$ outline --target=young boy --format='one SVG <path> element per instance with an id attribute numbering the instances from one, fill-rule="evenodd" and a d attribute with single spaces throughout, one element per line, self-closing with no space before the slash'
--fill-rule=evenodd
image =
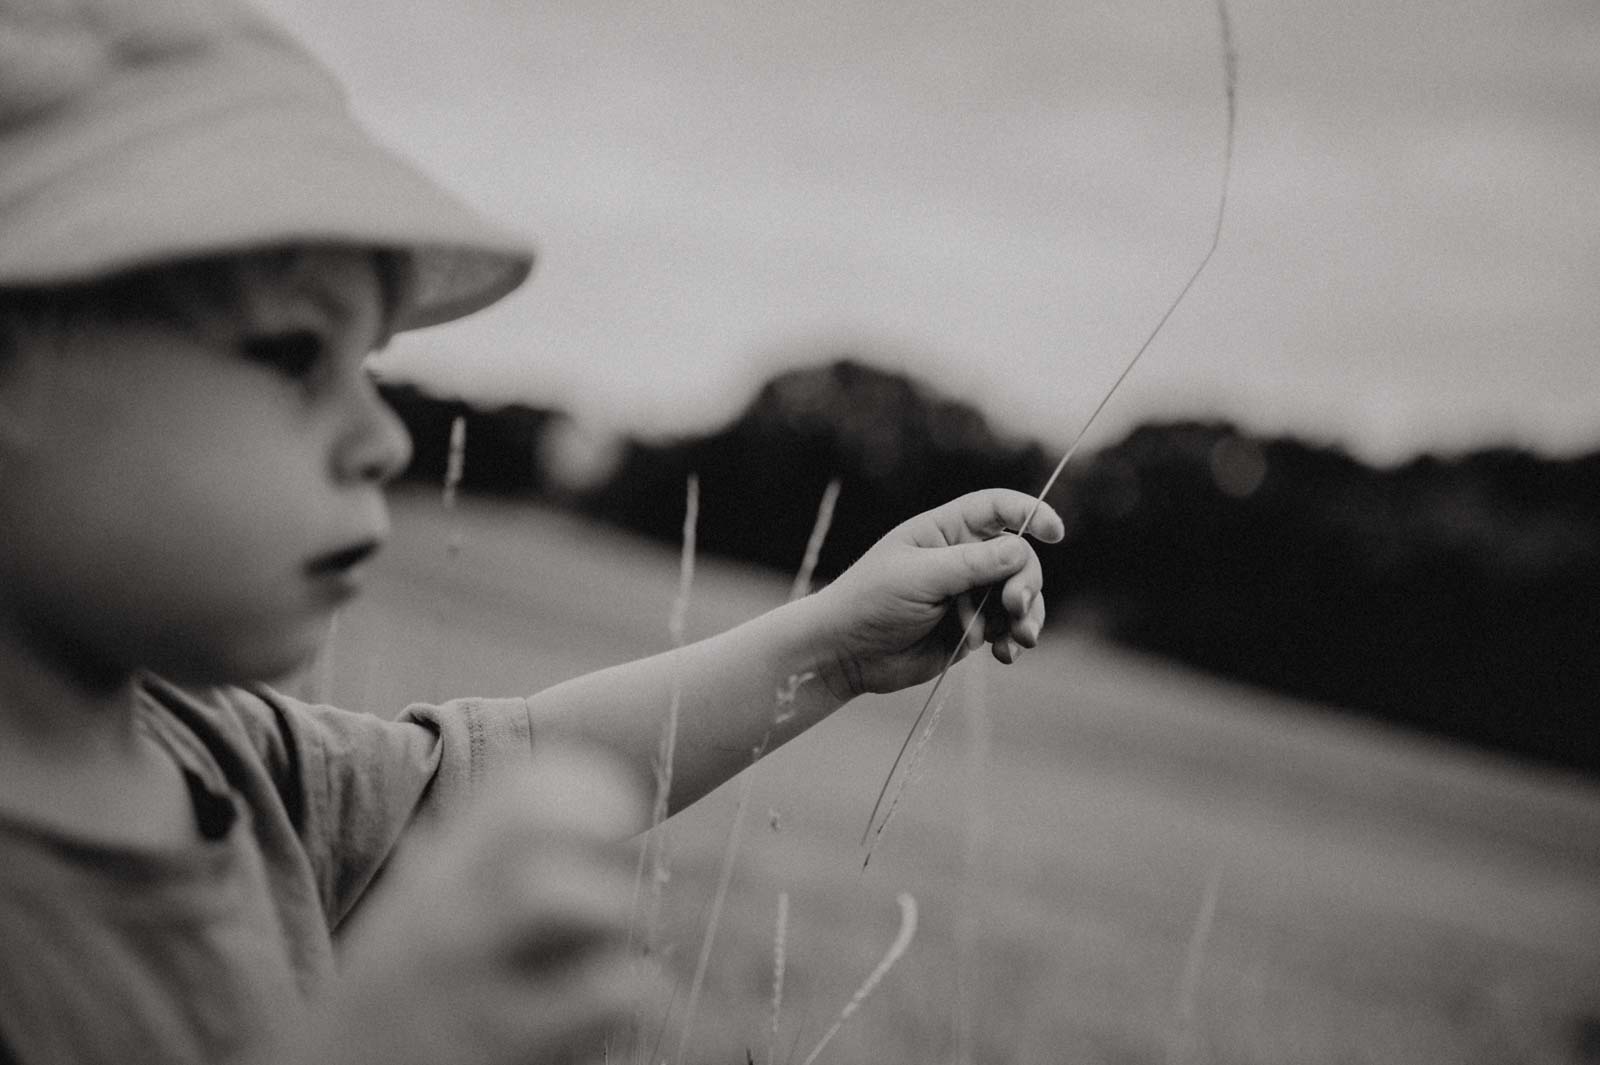
<path id="1" fill-rule="evenodd" d="M 862 692 L 894 690 L 932 678 L 962 637 L 962 603 L 997 587 L 975 637 L 1006 663 L 1036 641 L 1043 616 L 1038 558 L 1016 535 L 1033 501 L 1014 491 L 979 492 L 904 523 L 825 590 L 677 653 L 615 667 L 531 696 L 412 707 L 397 721 L 298 703 L 266 685 L 308 662 L 387 531 L 382 485 L 408 462 L 409 440 L 366 376 L 363 360 L 395 331 L 446 321 L 499 299 L 529 273 L 531 255 L 371 143 L 351 123 L 329 77 L 278 30 L 224 0 L 0 0 L 0 1062 L 561 1062 L 599 1059 L 605 1034 L 642 995 L 623 947 L 633 876 L 619 840 L 642 825 L 645 792 L 675 677 L 684 685 L 671 806 L 679 809 L 741 769 L 770 726 L 774 693 L 790 677 L 809 674 L 779 744 Z M 1058 516 L 1042 506 L 1031 529 L 1049 541 L 1063 534 Z"/>

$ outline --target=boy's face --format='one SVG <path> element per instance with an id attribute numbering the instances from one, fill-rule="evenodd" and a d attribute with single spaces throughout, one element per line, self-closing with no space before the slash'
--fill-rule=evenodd
<path id="1" fill-rule="evenodd" d="M 289 267 L 245 260 L 235 306 L 201 311 L 192 326 L 139 320 L 77 322 L 48 344 L 24 342 L 15 365 L 0 375 L 0 625 L 0 638 L 27 640 L 66 668 L 108 675 L 145 667 L 181 680 L 211 683 L 272 678 L 305 664 L 315 654 L 334 610 L 355 592 L 357 567 L 388 533 L 382 484 L 408 462 L 410 440 L 365 373 L 365 356 L 384 339 L 382 288 L 370 254 L 321 249 L 300 255 Z"/>

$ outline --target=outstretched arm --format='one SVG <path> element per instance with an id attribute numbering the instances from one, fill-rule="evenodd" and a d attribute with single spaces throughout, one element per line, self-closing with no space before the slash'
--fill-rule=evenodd
<path id="1" fill-rule="evenodd" d="M 576 678 L 528 699 L 538 731 L 604 744 L 643 770 L 655 763 L 676 685 L 679 711 L 669 809 L 681 809 L 749 765 L 756 752 L 770 750 L 812 726 L 857 694 L 898 690 L 933 678 L 956 651 L 976 601 L 992 588 L 983 620 L 973 624 L 962 654 L 989 641 L 998 660 L 1008 663 L 1036 642 L 1044 617 L 1039 560 L 1025 539 L 1007 532 L 1021 527 L 1035 504 L 1031 496 L 999 489 L 973 493 L 911 519 L 892 530 L 828 588 L 718 635 L 676 650 Z M 1063 536 L 1061 520 L 1049 506 L 1040 505 L 1027 531 L 1051 543 Z"/>

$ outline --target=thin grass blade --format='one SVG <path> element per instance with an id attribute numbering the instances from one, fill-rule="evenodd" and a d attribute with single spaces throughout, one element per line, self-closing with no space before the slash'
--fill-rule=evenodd
<path id="1" fill-rule="evenodd" d="M 1210 239 L 1198 263 L 1082 425 L 1041 488 L 1017 533 L 1025 535 L 1043 502 L 1078 451 L 1088 433 L 1210 263 L 1220 243 L 1226 217 L 1233 164 L 1237 102 L 1237 54 L 1226 0 L 1216 0 L 1222 57 L 1226 118 L 1220 191 Z M 865 860 L 870 861 L 872 844 L 877 840 L 873 830 L 891 785 L 949 670 L 953 667 L 983 612 L 991 595 L 987 590 L 936 680 L 893 761 L 872 808 L 860 843 L 870 848 Z"/>
<path id="2" fill-rule="evenodd" d="M 901 925 L 896 937 L 885 955 L 848 1002 L 819 1042 L 801 1065 L 812 1065 L 843 1026 L 858 1010 L 909 947 L 916 933 L 918 912 L 915 898 L 908 893 L 901 893 L 897 899 L 901 909 Z"/>
<path id="3" fill-rule="evenodd" d="M 789 896 L 786 891 L 779 893 L 774 935 L 772 991 L 766 1065 L 774 1065 L 776 1048 L 780 1025 L 787 955 L 787 939 Z"/>
<path id="4" fill-rule="evenodd" d="M 644 949 L 647 954 L 659 953 L 659 945 L 656 940 L 664 889 L 670 874 L 666 841 L 661 826 L 668 808 L 682 695 L 681 664 L 673 675 L 667 716 L 655 769 L 656 784 L 649 831 L 643 834 L 636 868 L 626 949 L 632 956 L 646 869 L 650 872 L 650 898 L 643 929 Z M 669 615 L 668 629 L 675 651 L 683 647 L 696 555 L 699 499 L 698 476 L 690 474 L 686 482 L 685 505 L 678 589 Z M 636 1053 L 644 1054 L 644 1019 L 636 1012 L 633 1019 Z M 653 1046 L 648 1053 L 653 1057 L 656 1051 Z M 654 1042 L 659 1043 L 659 1031 Z"/>
<path id="5" fill-rule="evenodd" d="M 799 568 L 794 579 L 789 596 L 791 602 L 809 594 L 814 573 L 820 556 L 820 552 L 830 529 L 836 504 L 841 490 L 841 480 L 836 477 L 829 481 L 822 495 L 812 530 Z"/>

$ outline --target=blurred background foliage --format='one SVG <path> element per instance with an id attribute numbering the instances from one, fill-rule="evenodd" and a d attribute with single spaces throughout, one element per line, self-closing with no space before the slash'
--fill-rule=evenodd
<path id="1" fill-rule="evenodd" d="M 1600 653 L 1600 452 L 1557 459 L 1510 447 L 1417 458 L 1379 469 L 1336 447 L 1287 437 L 1259 438 L 1225 422 L 1176 421 L 1144 424 L 1109 446 L 1077 458 L 1050 498 L 1068 523 L 1065 542 L 1041 548 L 1052 620 L 1091 627 L 1114 640 L 1277 691 L 1531 760 L 1600 774 Z M 442 483 L 453 419 L 465 418 L 467 446 L 461 489 L 561 506 L 654 538 L 675 541 L 681 536 L 685 478 L 700 475 L 699 550 L 792 571 L 803 551 L 825 484 L 837 476 L 843 488 L 817 576 L 826 581 L 899 521 L 967 491 L 994 485 L 1036 492 L 1058 456 L 1039 441 L 1009 438 L 993 430 L 973 406 L 857 360 L 845 358 L 770 379 L 735 420 L 709 434 L 662 440 L 592 438 L 560 411 L 517 405 L 488 409 L 428 394 L 409 384 L 385 384 L 386 396 L 414 434 L 416 451 L 407 479 Z"/>

